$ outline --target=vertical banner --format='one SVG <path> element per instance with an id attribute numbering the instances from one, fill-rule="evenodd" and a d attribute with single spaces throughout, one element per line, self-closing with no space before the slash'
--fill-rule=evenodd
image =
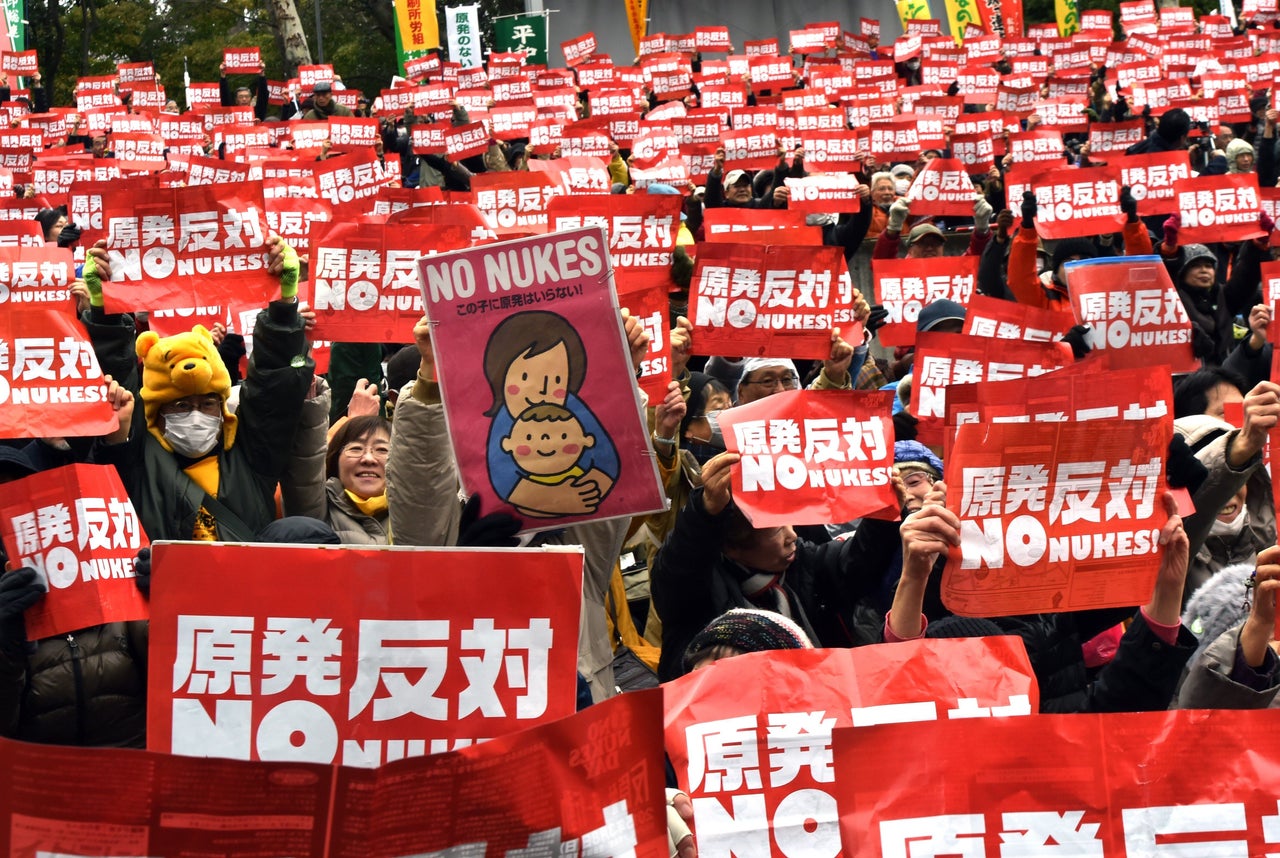
<path id="1" fill-rule="evenodd" d="M 742 455 L 732 474 L 734 502 L 756 528 L 849 521 L 885 509 L 896 510 L 899 504 L 892 482 L 894 435 L 891 413 L 893 394 L 888 391 L 796 391 L 778 393 L 722 412 L 718 420 L 728 451 Z"/>
<path id="2" fill-rule="evenodd" d="M 0 530 L 8 556 L 16 566 L 32 566 L 46 582 L 47 597 L 25 612 L 27 635 L 32 641 L 105 623 L 148 619 L 147 604 L 135 585 L 133 567 L 137 551 L 149 544 L 115 467 L 100 465 L 77 464 L 35 474 L 0 486 Z"/>
<path id="3" fill-rule="evenodd" d="M 436 9 L 436 0 L 394 0 L 396 32 L 400 66 L 403 71 L 405 61 L 439 45 L 439 36 Z"/>
<path id="4" fill-rule="evenodd" d="M 951 548 L 942 580 L 942 601 L 957 615 L 983 617 L 1098 609 L 1145 604 L 1151 595 L 1162 552 L 1157 539 L 1167 517 L 1161 500 L 1165 487 L 1164 462 L 1173 424 L 1167 416 L 1140 421 L 1110 420 L 1081 422 L 965 424 L 958 426 L 946 463 L 947 505 L 960 519 L 961 546 Z"/>
<path id="5" fill-rule="evenodd" d="M 539 65 L 546 64 L 548 55 L 547 22 L 545 14 L 528 14 L 497 18 L 493 20 L 494 32 L 494 52 L 499 53 L 523 53 L 527 65 Z"/>
<path id="6" fill-rule="evenodd" d="M 907 29 L 907 22 L 911 20 L 932 20 L 933 16 L 929 6 L 929 0 L 896 0 L 896 5 L 903 31 Z"/>
<path id="7" fill-rule="evenodd" d="M 1061 37 L 1068 37 L 1079 31 L 1079 16 L 1077 0 L 1055 0 L 1055 8 L 1058 30 Z"/>
<path id="8" fill-rule="evenodd" d="M 149 749 L 176 754 L 373 767 L 401 758 L 456 749 L 572 714 L 574 710 L 582 549 L 371 549 L 163 542 L 153 548 L 147 735 Z M 466 575 L 440 575 L 445 568 L 466 569 Z"/>
<path id="9" fill-rule="evenodd" d="M 962 718 L 985 724 L 1039 711 L 1038 689 L 1023 642 L 1013 635 L 981 638 L 913 641 L 851 649 L 769 651 L 723 659 L 663 685 L 666 747 L 678 783 L 692 798 L 699 855 L 785 858 L 867 854 L 841 849 L 836 797 L 864 791 L 875 770 L 833 767 L 832 729 L 849 728 L 857 732 L 877 724 L 912 722 L 915 729 L 927 733 L 934 722 Z M 927 853 L 898 853 L 899 858 L 913 854 L 947 856 L 963 854 L 939 850 Z M 973 858 L 983 853 L 962 853 Z"/>
<path id="10" fill-rule="evenodd" d="M 479 494 L 485 510 L 505 508 L 519 516 L 526 530 L 557 528 L 577 521 L 643 513 L 665 508 L 629 351 L 623 335 L 604 227 L 596 226 L 488 245 L 419 259 L 419 272 L 432 335 L 446 417 L 463 487 L 468 495 Z"/>
<path id="11" fill-rule="evenodd" d="M 970 27 L 984 28 L 984 23 L 979 4 L 979 0 L 945 0 L 945 4 L 951 33 L 956 42 L 962 44 L 966 29 Z"/>
<path id="12" fill-rule="evenodd" d="M 482 47 L 480 36 L 478 5 L 450 7 L 446 8 L 447 34 L 451 60 L 460 64 L 463 69 L 477 68 L 482 65 Z"/>
<path id="13" fill-rule="evenodd" d="M 4 29 L 0 33 L 0 45 L 4 50 L 25 51 L 25 29 L 26 25 L 25 0 L 3 0 L 3 19 L 0 24 Z"/>
<path id="14" fill-rule="evenodd" d="M 640 54 L 640 43 L 647 33 L 648 21 L 648 0 L 624 0 L 631 37 L 636 54 Z"/>

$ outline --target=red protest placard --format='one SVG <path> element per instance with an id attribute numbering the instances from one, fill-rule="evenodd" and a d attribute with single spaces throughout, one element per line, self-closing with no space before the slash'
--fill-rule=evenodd
<path id="1" fill-rule="evenodd" d="M 720 413 L 719 423 L 728 450 L 742 455 L 732 472 L 734 501 L 755 528 L 849 521 L 899 504 L 891 481 L 893 458 L 892 392 L 786 391 Z"/>
<path id="2" fill-rule="evenodd" d="M 37 640 L 105 623 L 148 619 L 147 603 L 134 583 L 134 560 L 138 551 L 149 544 L 115 467 L 97 465 L 73 464 L 0 485 L 0 532 L 7 552 L 15 566 L 30 566 L 37 571 L 47 586 L 47 596 L 25 613 L 28 640 Z"/>
<path id="3" fill-rule="evenodd" d="M 562 526 L 585 519 L 637 514 L 665 507 L 634 381 L 634 372 L 621 327 L 604 229 L 585 228 L 501 243 L 421 259 L 420 270 L 446 414 L 463 488 L 470 494 L 480 493 L 485 509 L 513 509 L 528 530 Z M 549 424 L 558 438 L 542 445 Z"/>
<path id="4" fill-rule="evenodd" d="M 649 268 L 639 268 L 628 270 L 617 269 L 615 275 L 619 304 L 636 318 L 649 336 L 649 348 L 641 363 L 637 383 L 647 396 L 651 405 L 655 405 L 665 399 L 668 385 L 672 379 L 671 346 L 668 329 L 670 276 L 668 271 Z"/>
<path id="5" fill-rule="evenodd" d="M 919 156 L 922 150 L 917 123 L 914 119 L 875 120 L 868 129 L 868 151 L 881 161 L 888 162 L 899 160 L 913 160 Z"/>
<path id="6" fill-rule="evenodd" d="M 1069 263 L 1064 270 L 1073 306 L 1080 323 L 1093 326 L 1086 342 L 1093 348 L 1113 352 L 1113 363 L 1118 366 L 1142 366 L 1167 365 L 1175 372 L 1191 371 L 1200 366 L 1192 351 L 1192 325 L 1185 309 L 1160 256 L 1116 257 Z"/>
<path id="7" fill-rule="evenodd" d="M 866 787 L 839 793 L 840 830 L 846 855 L 872 856 L 945 855 L 995 856 L 998 844 L 1022 843 L 1041 853 L 1065 843 L 1077 855 L 1158 855 L 1171 848 L 1182 854 L 1260 856 L 1275 849 L 1270 836 L 1280 753 L 1280 743 L 1267 727 L 1269 712 L 1219 710 L 1085 715 L 1053 715 L 985 722 L 955 720 L 921 729 L 918 724 L 886 725 L 869 730 L 835 730 L 834 765 L 837 781 L 847 772 Z M 1061 749 L 1070 756 L 1071 766 L 1045 765 L 1048 749 Z M 900 765 L 904 742 L 921 761 L 919 766 Z M 963 778 L 964 790 L 921 788 L 921 784 L 948 784 Z M 866 785 L 865 772 L 885 773 Z M 1202 766 L 1203 777 L 1191 775 Z"/>
<path id="8" fill-rule="evenodd" d="M 1175 210 L 1174 182 L 1191 177 L 1189 154 L 1184 150 L 1119 157 L 1111 162 L 1121 170 L 1120 185 L 1130 185 L 1131 192 L 1138 204 L 1138 214 L 1142 217 L 1167 215 Z"/>
<path id="9" fill-rule="evenodd" d="M 500 236 L 516 236 L 546 233 L 548 220 L 547 208 L 552 198 L 563 193 L 564 189 L 550 174 L 531 172 L 481 173 L 473 177 L 471 185 L 475 206 L 484 213 L 494 231 Z"/>
<path id="10" fill-rule="evenodd" d="M 968 337 L 962 334 L 927 332 L 916 337 L 910 412 L 920 420 L 919 438 L 922 442 L 941 446 L 943 442 L 942 424 L 946 413 L 946 391 L 951 385 L 1036 377 L 1071 363 L 1073 359 L 1069 345 L 1062 343 L 1035 343 Z"/>
<path id="11" fill-rule="evenodd" d="M 950 550 L 942 581 L 942 601 L 955 613 L 965 616 L 998 616 L 1132 606 L 1149 601 L 1160 560 L 1159 532 L 1167 517 L 1161 499 L 1165 489 L 1164 460 L 1173 426 L 1167 416 L 1143 421 L 1092 421 L 1081 423 L 1046 423 L 966 424 L 958 426 L 946 465 L 948 507 L 960 517 L 961 545 Z"/>
<path id="12" fill-rule="evenodd" d="M 461 750 L 424 756 L 415 745 L 402 743 L 386 755 L 407 757 L 375 770 L 305 762 L 315 747 L 281 749 L 277 762 L 211 759 L 124 749 L 60 747 L 0 740 L 0 768 L 11 775 L 0 786 L 0 847 L 7 855 L 98 854 L 186 856 L 216 850 L 221 854 L 250 855 L 268 850 L 305 858 L 368 858 L 372 856 L 465 854 L 477 858 L 517 855 L 531 844 L 554 843 L 574 855 L 633 855 L 637 858 L 664 858 L 668 853 L 662 758 L 662 693 L 651 690 L 621 695 L 572 716 Z M 119 778 L 113 802 L 62 802 L 67 783 L 106 783 Z M 546 789 L 512 788 L 513 784 L 538 784 Z"/>
<path id="13" fill-rule="evenodd" d="M 853 311 L 852 286 L 839 247 L 779 246 L 727 243 L 710 243 L 700 248 L 691 284 L 690 311 L 695 330 L 694 347 L 696 354 L 707 354 L 825 359 L 830 353 L 832 328 L 841 328 L 847 341 L 859 342 Z"/>
<path id="14" fill-rule="evenodd" d="M 858 191 L 862 186 L 854 175 L 846 173 L 833 173 L 808 176 L 804 178 L 786 178 L 785 183 L 790 190 L 787 210 L 806 213 L 855 212 L 861 209 L 863 201 Z"/>
<path id="15" fill-rule="evenodd" d="M 1042 309 L 1030 305 L 974 294 L 966 301 L 966 316 L 962 333 L 974 336 L 1037 342 L 1055 342 L 1076 323 L 1072 313 Z"/>
<path id="16" fill-rule="evenodd" d="M 489 135 L 485 125 L 479 122 L 474 122 L 465 125 L 451 127 L 444 132 L 444 138 L 446 149 L 446 156 L 451 160 L 455 161 L 482 154 L 488 150 Z"/>
<path id="17" fill-rule="evenodd" d="M 391 551 L 161 542 L 154 547 L 150 660 L 161 667 L 149 675 L 148 748 L 169 753 L 249 759 L 280 759 L 370 767 L 407 755 L 444 751 L 572 714 L 582 562 L 581 549 L 541 549 L 520 552 L 431 549 Z M 467 576 L 439 576 L 450 564 L 467 567 Z M 353 567 L 359 566 L 362 587 L 350 587 Z M 348 594 L 339 604 L 330 595 L 340 590 Z"/>
<path id="18" fill-rule="evenodd" d="M 0 70 L 7 74 L 11 74 L 23 76 L 30 76 L 38 73 L 38 62 L 37 51 L 33 49 L 24 51 L 7 51 L 0 53 Z"/>
<path id="19" fill-rule="evenodd" d="M 67 308 L 10 307 L 0 314 L 0 417 L 0 437 L 16 438 L 63 437 L 97 437 L 115 430 L 117 425 L 113 410 L 107 402 L 100 366 L 83 327 L 70 314 Z"/>
<path id="20" fill-rule="evenodd" d="M 975 187 L 969 175 L 970 169 L 965 163 L 957 159 L 945 158 L 933 158 L 916 175 L 908 193 L 914 214 L 946 216 L 972 216 L 976 197 Z"/>
<path id="21" fill-rule="evenodd" d="M 262 60 L 260 48 L 256 47 L 229 47 L 223 49 L 223 74 L 261 74 L 265 68 Z"/>
<path id="22" fill-rule="evenodd" d="M 704 210 L 704 229 L 707 242 L 740 241 L 748 237 L 737 233 L 755 233 L 757 238 L 768 234 L 769 240 L 758 243 L 821 244 L 821 229 L 806 226 L 804 213 L 787 209 L 752 209 L 724 207 Z M 796 241 L 785 242 L 778 240 L 779 234 L 796 234 Z"/>
<path id="23" fill-rule="evenodd" d="M 995 142 L 990 132 L 966 135 L 952 135 L 951 146 L 954 157 L 963 164 L 966 172 L 971 175 L 979 175 L 987 173 L 995 165 Z"/>
<path id="24" fill-rule="evenodd" d="M 877 333 L 877 337 L 885 346 L 909 345 L 915 342 L 915 328 L 920 309 L 942 298 L 967 306 L 974 296 L 979 260 L 975 256 L 955 257 L 884 259 L 872 259 L 873 284 L 876 301 L 888 311 L 886 323 Z"/>
<path id="25" fill-rule="evenodd" d="M 997 719 L 1031 714 L 1039 708 L 1039 691 L 1021 640 L 1007 637 L 915 641 L 851 649 L 791 650 L 749 654 L 721 660 L 664 685 L 666 746 L 678 783 L 692 797 L 699 854 L 773 856 L 842 854 L 837 821 L 837 796 L 860 791 L 868 769 L 833 767 L 830 749 L 833 728 L 847 728 L 856 733 L 880 724 L 911 720 L 915 730 L 928 731 L 932 722 L 958 718 Z"/>
<path id="26" fill-rule="evenodd" d="M 650 194 L 614 195 L 593 196 L 556 196 L 548 205 L 549 228 L 552 232 L 601 225 L 607 226 L 610 245 L 610 256 L 615 272 L 625 269 L 656 269 L 665 272 L 669 269 L 679 227 L 683 198 L 679 196 Z"/>
<path id="27" fill-rule="evenodd" d="M 1124 223 L 1124 215 L 1119 208 L 1119 169 L 1114 167 L 1093 167 L 1073 170 L 1058 170 L 1039 173 L 1032 178 L 1031 182 L 1038 206 L 1035 222 L 1038 234 L 1046 240 L 1080 236 L 1087 236 L 1120 231 Z"/>
<path id="28" fill-rule="evenodd" d="M 64 311 L 73 307 L 70 287 L 75 278 L 75 264 L 70 249 L 42 244 L 37 247 L 10 247 L 0 250 L 0 306 L 46 307 Z"/>
<path id="29" fill-rule="evenodd" d="M 319 225 L 310 238 L 312 258 L 311 277 L 301 290 L 317 315 L 315 337 L 350 342 L 396 342 L 412 334 L 413 327 L 424 313 L 417 273 L 417 260 L 427 248 L 433 253 L 471 246 L 470 227 L 409 224 L 355 223 L 340 221 Z"/>
<path id="30" fill-rule="evenodd" d="M 565 57 L 566 65 L 572 68 L 578 65 L 595 53 L 597 46 L 596 38 L 593 32 L 589 32 L 560 44 Z"/>
<path id="31" fill-rule="evenodd" d="M 1109 156 L 1123 155 L 1126 149 L 1144 139 L 1144 122 L 1142 118 L 1114 123 L 1091 123 L 1088 140 L 1090 157 L 1105 159 Z"/>
<path id="32" fill-rule="evenodd" d="M 760 127 L 747 129 L 739 131 L 727 130 L 721 132 L 720 143 L 725 150 L 725 170 L 739 169 L 750 170 L 770 169 L 777 165 L 779 157 L 777 133 L 772 129 Z"/>
<path id="33" fill-rule="evenodd" d="M 1227 242 L 1248 240 L 1265 234 L 1258 223 L 1261 207 L 1257 176 L 1252 173 L 1205 176 L 1174 181 L 1175 207 L 1181 217 L 1180 242 L 1184 244 L 1196 242 Z"/>
<path id="34" fill-rule="evenodd" d="M 125 190 L 108 195 L 102 202 L 112 280 L 103 291 L 108 312 L 192 307 L 204 303 L 227 303 L 239 299 L 264 304 L 278 291 L 279 281 L 266 273 L 266 232 L 261 182 L 249 182 L 231 188 L 203 186 L 145 191 Z"/>

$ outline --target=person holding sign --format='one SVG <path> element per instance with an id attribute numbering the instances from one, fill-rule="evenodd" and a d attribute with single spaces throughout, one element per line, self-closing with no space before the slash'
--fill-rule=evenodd
<path id="1" fill-rule="evenodd" d="M 102 443 L 94 449 L 95 461 L 116 465 L 151 539 L 249 541 L 275 518 L 274 490 L 291 457 L 294 434 L 314 374 L 297 297 L 299 266 L 297 253 L 276 235 L 268 239 L 267 271 L 280 278 L 280 298 L 259 314 L 255 328 L 254 351 L 236 415 L 225 407 L 231 388 L 229 375 L 208 331 L 203 326 L 162 340 L 151 331 L 138 336 L 132 350 L 144 364 L 140 380 L 135 372 L 125 386 L 138 389 L 145 408 L 135 416 L 133 431 L 118 443 Z M 93 312 L 103 307 L 103 285 L 110 280 L 110 264 L 104 241 L 91 248 L 83 273 Z M 108 323 L 89 327 L 96 344 L 100 334 L 116 335 L 120 326 Z"/>
<path id="2" fill-rule="evenodd" d="M 1117 654 L 1091 681 L 1087 674 L 1081 644 L 1118 621 L 1113 612 L 1100 611 L 1044 614 L 963 621 L 966 634 L 929 633 L 929 624 L 922 610 L 927 584 L 939 556 L 960 545 L 960 519 L 945 506 L 947 484 L 936 482 L 922 509 L 908 516 L 901 526 L 903 558 L 902 575 L 884 630 L 884 640 L 889 643 L 931 636 L 968 636 L 969 629 L 988 628 L 991 634 L 1016 634 L 1023 638 L 1041 689 L 1041 713 L 1155 711 L 1168 708 L 1185 665 L 1196 648 L 1196 638 L 1181 622 L 1180 611 L 1190 554 L 1190 544 L 1172 493 L 1166 491 L 1162 501 L 1169 518 L 1157 537 L 1162 549 L 1159 570 L 1149 603 L 1137 611 L 1122 638 Z"/>

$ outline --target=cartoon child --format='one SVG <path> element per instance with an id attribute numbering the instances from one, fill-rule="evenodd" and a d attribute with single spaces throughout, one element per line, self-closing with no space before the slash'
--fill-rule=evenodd
<path id="1" fill-rule="evenodd" d="M 570 504 L 577 498 L 577 490 L 570 482 L 587 473 L 578 463 L 584 453 L 594 446 L 595 437 L 585 432 L 580 421 L 564 406 L 549 404 L 529 407 L 517 417 L 510 435 L 502 441 L 502 448 L 510 454 L 527 479 L 546 486 L 563 486 Z M 534 517 L 545 517 L 557 514 L 518 506 L 520 513 Z M 609 486 L 600 486 L 602 498 L 613 483 L 609 480 Z"/>
<path id="2" fill-rule="evenodd" d="M 488 436 L 487 458 L 490 481 L 497 495 L 522 511 L 535 509 L 542 517 L 587 515 L 594 512 L 617 480 L 620 464 L 616 450 L 604 427 L 577 394 L 586 376 L 587 355 L 581 337 L 568 321 L 557 314 L 545 311 L 530 311 L 509 316 L 494 329 L 485 348 L 484 367 L 493 399 L 485 415 L 493 418 Z M 551 485 L 531 477 L 542 472 L 523 469 L 508 447 L 518 417 L 532 407 L 546 404 L 564 407 L 577 422 L 577 431 L 592 442 L 581 450 L 575 461 L 582 473 Z"/>

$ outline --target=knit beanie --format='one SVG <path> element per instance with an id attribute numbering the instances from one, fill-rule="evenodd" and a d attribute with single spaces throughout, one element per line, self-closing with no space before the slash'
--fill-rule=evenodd
<path id="1" fill-rule="evenodd" d="M 223 401 L 223 449 L 231 449 L 236 431 L 236 417 L 227 411 L 226 403 L 231 389 L 229 373 L 217 350 L 210 331 L 200 324 L 190 331 L 162 339 L 154 332 L 148 331 L 138 336 L 135 347 L 136 353 L 142 361 L 142 387 L 140 393 L 149 430 L 169 452 L 174 451 L 157 426 L 157 418 L 163 405 L 193 395 L 217 394 Z"/>
<path id="2" fill-rule="evenodd" d="M 923 444 L 914 440 L 895 441 L 894 450 L 895 467 L 899 472 L 918 471 L 930 474 L 935 479 L 942 479 L 943 473 L 943 461 Z"/>
<path id="3" fill-rule="evenodd" d="M 1057 242 L 1052 254 L 1051 261 L 1052 271 L 1056 273 L 1059 267 L 1068 259 L 1073 256 L 1078 256 L 1085 259 L 1091 259 L 1097 257 L 1098 253 L 1094 242 L 1090 239 L 1081 237 L 1063 239 Z"/>
<path id="4" fill-rule="evenodd" d="M 691 670 L 703 653 L 717 646 L 729 646 L 743 653 L 791 649 L 813 649 L 813 645 L 800 627 L 787 617 L 771 611 L 739 608 L 730 610 L 714 620 L 693 638 L 685 652 L 685 670 Z"/>

